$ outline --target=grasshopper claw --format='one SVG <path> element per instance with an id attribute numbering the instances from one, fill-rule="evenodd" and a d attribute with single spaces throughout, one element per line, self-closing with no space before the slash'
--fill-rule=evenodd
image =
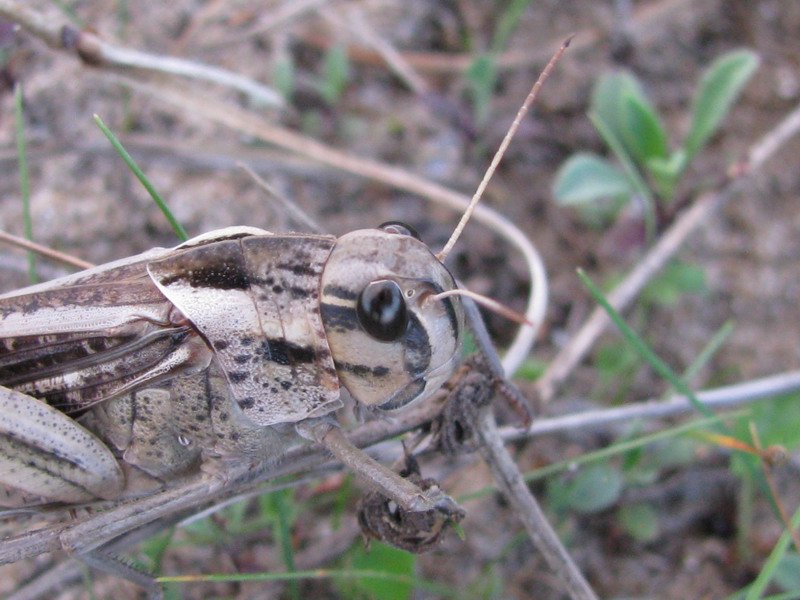
<path id="1" fill-rule="evenodd" d="M 443 492 L 440 488 L 434 486 L 417 494 L 407 509 L 412 512 L 420 512 L 435 511 L 443 513 L 446 517 L 464 513 L 463 509 L 449 496 Z"/>

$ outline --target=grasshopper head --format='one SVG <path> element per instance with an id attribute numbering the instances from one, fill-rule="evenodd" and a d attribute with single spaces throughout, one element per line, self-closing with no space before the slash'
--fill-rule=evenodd
<path id="1" fill-rule="evenodd" d="M 400 224 L 388 223 L 377 229 L 355 231 L 338 239 L 326 264 L 321 281 L 321 310 L 324 326 L 339 379 L 358 403 L 386 410 L 393 410 L 430 396 L 450 377 L 459 361 L 463 344 L 464 313 L 459 297 L 433 298 L 435 294 L 456 288 L 454 277 L 410 229 Z"/>

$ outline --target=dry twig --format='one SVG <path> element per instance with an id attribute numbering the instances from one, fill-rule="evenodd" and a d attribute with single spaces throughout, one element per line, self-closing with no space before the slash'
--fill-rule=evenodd
<path id="1" fill-rule="evenodd" d="M 95 266 L 91 263 L 83 260 L 20 237 L 6 232 L 0 231 L 0 241 L 27 250 L 35 252 L 40 255 L 62 263 L 82 269 L 87 269 Z"/>
<path id="2" fill-rule="evenodd" d="M 517 465 L 504 446 L 489 403 L 485 409 L 474 415 L 473 427 L 479 439 L 479 451 L 489 467 L 500 490 L 514 509 L 514 513 L 522 522 L 529 537 L 546 562 L 554 572 L 558 581 L 564 586 L 564 591 L 574 600 L 591 600 L 597 597 L 559 539 L 527 485 Z M 465 306 L 468 318 L 479 352 L 483 356 L 490 375 L 502 382 L 505 375 L 479 313 L 472 303 L 466 301 Z"/>
<path id="3" fill-rule="evenodd" d="M 88 65 L 119 69 L 135 69 L 147 72 L 164 73 L 209 82 L 236 90 L 247 95 L 255 102 L 269 106 L 279 107 L 283 105 L 283 100 L 279 94 L 270 88 L 251 79 L 221 68 L 183 59 L 150 54 L 109 44 L 96 35 L 88 31 L 80 32 L 67 25 L 59 25 L 44 15 L 14 0 L 0 0 L 0 16 L 17 23 L 53 48 L 73 52 Z"/>

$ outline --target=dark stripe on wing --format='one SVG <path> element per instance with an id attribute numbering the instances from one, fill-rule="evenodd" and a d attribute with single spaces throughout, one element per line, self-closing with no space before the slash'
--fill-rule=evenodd
<path id="1" fill-rule="evenodd" d="M 309 346 L 301 346 L 283 339 L 268 339 L 261 343 L 256 353 L 264 360 L 287 366 L 299 364 L 304 364 L 313 363 L 316 359 L 316 352 L 314 348 Z"/>
<path id="2" fill-rule="evenodd" d="M 161 282 L 165 287 L 178 282 L 185 282 L 194 288 L 210 288 L 224 290 L 247 290 L 250 286 L 250 282 L 246 273 L 236 267 L 236 265 L 218 264 L 214 265 L 200 265 L 184 272 L 165 278 Z"/>

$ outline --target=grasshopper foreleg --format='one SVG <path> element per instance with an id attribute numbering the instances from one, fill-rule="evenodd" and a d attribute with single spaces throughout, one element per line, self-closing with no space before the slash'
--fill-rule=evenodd
<path id="1" fill-rule="evenodd" d="M 351 443 L 332 419 L 323 417 L 318 419 L 308 419 L 296 425 L 299 434 L 322 445 L 371 488 L 394 500 L 402 509 L 413 512 L 436 511 L 449 515 L 457 515 L 463 512 L 456 502 L 435 486 L 424 490 L 373 459 Z"/>

